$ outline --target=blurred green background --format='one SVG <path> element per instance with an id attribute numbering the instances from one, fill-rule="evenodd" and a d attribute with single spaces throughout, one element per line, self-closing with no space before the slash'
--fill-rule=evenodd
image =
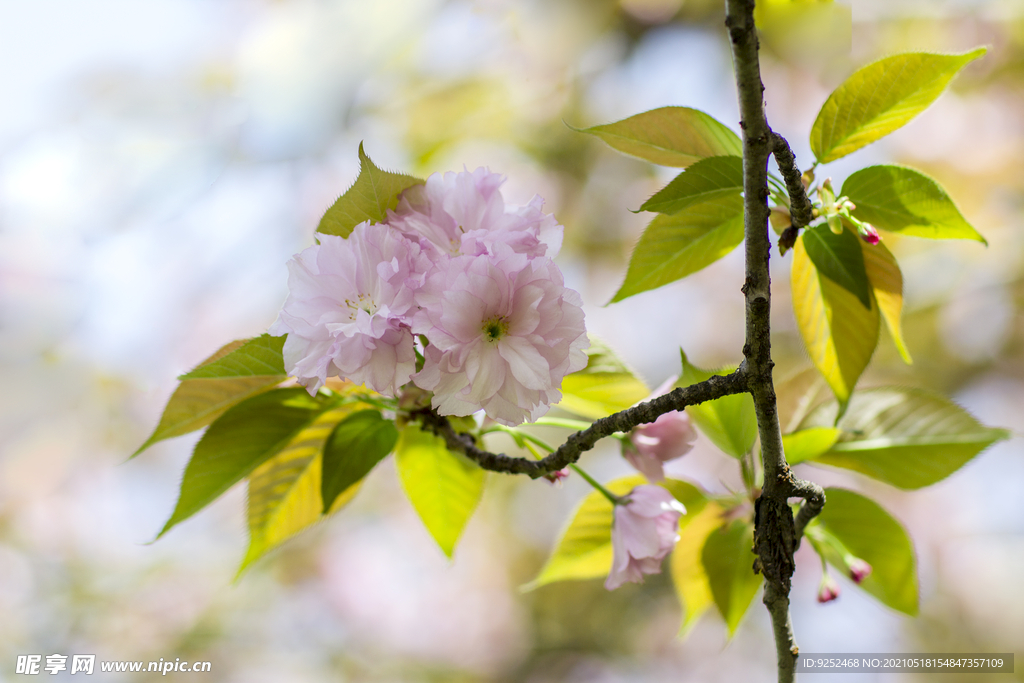
<path id="1" fill-rule="evenodd" d="M 560 266 L 586 303 L 588 329 L 615 347 L 653 387 L 678 370 L 679 346 L 702 367 L 739 361 L 743 337 L 740 251 L 682 282 L 607 307 L 647 218 L 634 210 L 674 172 L 621 156 L 569 128 L 608 122 L 661 105 L 689 105 L 739 127 L 721 1 L 704 0 L 154 0 L 0 1 L 0 367 L 6 389 L 0 397 L 0 681 L 13 680 L 17 654 L 94 653 L 99 660 L 187 659 L 212 661 L 210 680 L 233 682 L 408 681 L 774 681 L 774 651 L 767 615 L 757 601 L 731 643 L 718 616 L 707 614 L 685 642 L 676 638 L 681 612 L 665 576 L 607 594 L 599 581 L 556 584 L 523 595 L 517 587 L 533 578 L 569 512 L 588 490 L 574 477 L 563 488 L 495 476 L 450 565 L 434 545 L 402 495 L 390 460 L 376 470 L 352 505 L 233 581 L 246 544 L 242 486 L 154 545 L 148 545 L 171 511 L 195 435 L 161 443 L 133 462 L 123 462 L 151 430 L 178 376 L 228 340 L 258 335 L 272 322 L 286 295 L 286 260 L 309 244 L 322 211 L 355 179 L 359 141 L 379 165 L 418 174 L 482 166 L 507 175 L 505 199 L 520 204 L 539 193 L 566 229 Z M 888 238 L 906 277 L 906 338 L 916 363 L 906 367 L 885 338 L 861 385 L 910 384 L 946 391 L 986 423 L 1020 431 L 1024 422 L 1024 220 L 1024 1 L 862 0 L 850 4 L 852 31 L 803 36 L 797 44 L 766 40 L 763 63 L 768 119 L 809 167 L 807 133 L 823 100 L 855 67 L 895 51 L 990 48 L 929 111 L 895 134 L 823 170 L 836 181 L 872 162 L 908 163 L 940 179 L 991 245 Z M 942 484 L 910 494 L 843 472 L 801 466 L 802 476 L 871 493 L 908 527 L 916 544 L 921 582 L 921 617 L 912 620 L 877 604 L 843 578 L 841 599 L 824 607 L 814 601 L 821 568 L 805 547 L 799 554 L 793 594 L 793 622 L 803 652 L 1024 652 L 1024 441 L 999 443 Z M 788 300 L 788 261 L 773 254 L 776 379 L 807 367 Z M 668 472 L 721 492 L 743 486 L 733 463 L 704 439 Z M 584 456 L 586 467 L 604 479 L 630 470 L 610 445 Z M 912 680 L 865 673 L 843 681 Z"/>

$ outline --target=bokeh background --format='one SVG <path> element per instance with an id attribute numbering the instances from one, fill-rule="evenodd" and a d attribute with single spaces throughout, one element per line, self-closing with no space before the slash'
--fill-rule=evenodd
<path id="1" fill-rule="evenodd" d="M 688 280 L 607 307 L 647 218 L 630 212 L 674 173 L 617 154 L 565 125 L 590 126 L 670 103 L 701 108 L 736 129 L 738 118 L 720 0 L 37 0 L 0 2 L 0 499 L 0 681 L 13 681 L 17 654 L 95 653 L 100 660 L 207 659 L 212 674 L 169 674 L 227 682 L 416 681 L 640 682 L 774 680 L 774 654 L 767 614 L 757 602 L 730 643 L 720 618 L 709 612 L 685 642 L 676 638 L 681 612 L 664 575 L 608 594 L 597 581 L 558 584 L 522 594 L 586 486 L 573 478 L 562 489 L 495 476 L 451 563 L 438 551 L 403 497 L 390 460 L 376 469 L 353 505 L 234 580 L 246 544 L 242 486 L 155 544 L 148 544 L 170 514 L 195 435 L 166 442 L 125 463 L 152 428 L 178 376 L 228 340 L 258 335 L 273 321 L 286 293 L 285 261 L 310 243 L 320 215 L 356 176 L 359 141 L 379 165 L 420 174 L 485 165 L 508 176 L 505 198 L 521 204 L 537 193 L 567 229 L 560 262 L 569 284 L 584 295 L 589 330 L 612 344 L 652 386 L 678 371 L 678 348 L 704 367 L 738 361 L 742 342 L 741 253 L 734 254 Z M 808 129 L 827 93 L 857 66 L 891 52 L 912 49 L 960 51 L 985 43 L 991 47 L 929 111 L 894 135 L 825 169 L 837 182 L 860 166 L 884 161 L 912 164 L 940 179 L 991 245 L 888 238 L 906 273 L 906 337 L 916 363 L 905 367 L 885 337 L 862 384 L 911 384 L 946 391 L 988 424 L 1024 430 L 1024 172 L 1024 1 L 857 0 L 849 38 L 766 47 L 763 63 L 768 119 L 809 166 Z M 804 652 L 1024 652 L 1024 439 L 997 444 L 942 484 L 906 493 L 843 472 L 802 467 L 804 476 L 874 494 L 912 533 L 919 562 L 922 616 L 914 620 L 885 609 L 842 578 L 842 598 L 824 607 L 814 602 L 820 565 L 802 550 L 793 593 L 793 620 Z M 777 379 L 806 367 L 788 300 L 788 259 L 773 258 Z M 734 464 L 705 441 L 669 470 L 717 491 L 741 487 Z M 612 448 L 586 455 L 587 467 L 604 479 L 629 472 Z M 909 676 L 847 675 L 843 681 L 910 680 Z"/>

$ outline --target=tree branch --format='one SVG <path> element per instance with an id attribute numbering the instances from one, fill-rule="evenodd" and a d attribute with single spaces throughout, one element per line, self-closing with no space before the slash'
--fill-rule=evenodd
<path id="1" fill-rule="evenodd" d="M 798 230 L 806 226 L 813 220 L 812 205 L 802 181 L 802 175 L 795 161 L 795 156 L 785 138 L 777 133 L 772 132 L 772 151 L 779 169 L 785 180 L 790 199 L 790 211 L 794 227 Z"/>
<path id="2" fill-rule="evenodd" d="M 799 181 L 792 153 L 787 144 L 769 128 L 763 109 L 763 85 L 760 77 L 757 35 L 754 22 L 754 0 L 726 0 L 726 23 L 732 47 L 740 107 L 743 149 L 746 278 L 743 288 L 746 304 L 745 366 L 748 373 L 748 388 L 753 398 L 757 417 L 764 473 L 764 485 L 757 503 L 754 550 L 758 557 L 755 565 L 765 577 L 764 602 L 772 620 L 776 646 L 779 683 L 791 683 L 795 678 L 795 664 L 799 652 L 794 639 L 789 613 L 789 596 L 797 535 L 789 499 L 797 487 L 784 457 L 773 382 L 770 336 L 770 282 L 769 265 L 767 160 L 773 151 L 793 195 L 792 180 Z M 797 209 L 803 219 L 804 206 L 798 194 Z"/>
<path id="3" fill-rule="evenodd" d="M 564 468 L 578 460 L 582 453 L 593 448 L 597 441 L 618 432 L 627 432 L 639 425 L 653 422 L 666 413 L 733 394 L 745 393 L 748 389 L 746 375 L 742 367 L 729 375 L 713 376 L 706 380 L 684 388 L 678 388 L 669 393 L 595 421 L 588 429 L 574 433 L 555 451 L 539 461 L 493 453 L 478 448 L 472 435 L 457 432 L 448 420 L 429 408 L 411 413 L 412 417 L 420 419 L 425 428 L 444 438 L 449 449 L 462 453 L 486 470 L 512 474 L 525 474 L 535 479 Z"/>

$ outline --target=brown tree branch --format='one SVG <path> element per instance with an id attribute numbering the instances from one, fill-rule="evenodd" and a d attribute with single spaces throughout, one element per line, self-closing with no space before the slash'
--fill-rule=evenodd
<path id="1" fill-rule="evenodd" d="M 486 470 L 512 474 L 525 474 L 534 479 L 562 469 L 577 461 L 583 452 L 589 450 L 601 439 L 618 432 L 628 432 L 638 425 L 653 422 L 666 413 L 726 396 L 747 392 L 746 375 L 742 367 L 733 373 L 722 376 L 713 376 L 706 380 L 684 388 L 678 388 L 668 393 L 596 421 L 587 429 L 574 433 L 551 454 L 540 460 L 535 460 L 492 453 L 478 448 L 472 435 L 457 432 L 446 418 L 429 409 L 412 412 L 412 418 L 421 420 L 424 426 L 443 438 L 450 449 L 462 453 Z"/>
<path id="2" fill-rule="evenodd" d="M 726 23 L 732 48 L 740 108 L 743 150 L 746 277 L 743 288 L 746 304 L 746 336 L 744 351 L 749 390 L 754 400 L 761 445 L 764 483 L 757 505 L 754 550 L 758 557 L 756 565 L 765 577 L 764 602 L 771 617 L 776 646 L 779 683 L 791 683 L 795 678 L 795 666 L 799 651 L 795 643 L 789 612 L 789 595 L 794 567 L 793 557 L 798 537 L 788 498 L 805 493 L 814 501 L 819 499 L 808 486 L 798 486 L 789 470 L 783 451 L 773 383 L 770 335 L 770 296 L 767 163 L 769 155 L 774 152 L 792 195 L 799 180 L 791 150 L 782 138 L 771 131 L 764 113 L 763 86 L 760 76 L 757 33 L 754 22 L 755 0 L 726 0 Z M 798 194 L 797 210 L 803 220 L 805 207 Z M 809 511 L 802 524 L 812 517 Z"/>
<path id="3" fill-rule="evenodd" d="M 813 220 L 812 205 L 802 181 L 802 175 L 796 163 L 795 156 L 785 138 L 777 133 L 772 132 L 772 151 L 779 169 L 785 180 L 790 199 L 790 210 L 793 227 L 798 230 L 808 225 Z"/>

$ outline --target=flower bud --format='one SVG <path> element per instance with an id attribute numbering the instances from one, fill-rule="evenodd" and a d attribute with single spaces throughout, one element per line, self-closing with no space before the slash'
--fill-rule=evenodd
<path id="1" fill-rule="evenodd" d="M 678 530 L 679 519 L 687 510 L 665 488 L 653 485 L 643 485 L 633 488 L 626 497 L 629 502 L 615 506 L 612 533 L 613 559 L 611 570 L 605 584 L 606 589 L 614 590 L 626 582 L 642 582 L 644 574 L 660 574 L 662 560 L 672 550 L 679 539 Z"/>
<path id="2" fill-rule="evenodd" d="M 860 231 L 861 237 L 864 241 L 872 245 L 876 245 L 882 240 L 877 230 L 870 223 L 863 223 Z"/>
<path id="3" fill-rule="evenodd" d="M 871 574 L 872 568 L 870 564 L 859 558 L 853 558 L 847 562 L 851 579 L 859 585 L 865 578 Z"/>
<path id="4" fill-rule="evenodd" d="M 638 426 L 630 433 L 628 441 L 623 441 L 623 455 L 631 464 L 651 481 L 664 481 L 663 463 L 682 456 L 692 449 L 697 437 L 697 433 L 687 413 L 680 411 L 672 411 L 659 416 L 655 422 Z"/>
<path id="5" fill-rule="evenodd" d="M 840 592 L 840 587 L 830 575 L 824 574 L 818 591 L 817 600 L 820 603 L 826 603 L 838 599 Z"/>

